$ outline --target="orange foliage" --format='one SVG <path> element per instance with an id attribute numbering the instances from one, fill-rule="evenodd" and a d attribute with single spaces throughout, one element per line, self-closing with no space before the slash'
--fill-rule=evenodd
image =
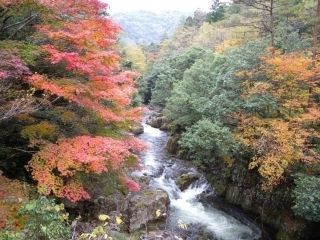
<path id="1" fill-rule="evenodd" d="M 265 68 L 266 74 L 270 77 L 271 81 L 270 91 L 277 99 L 282 106 L 289 111 L 288 113 L 291 117 L 296 111 L 300 111 L 300 112 L 308 106 L 310 98 L 310 89 L 314 84 L 314 79 L 318 71 L 318 69 L 312 66 L 312 59 L 311 59 L 301 54 L 292 54 L 282 55 L 276 52 L 272 57 L 268 56 L 263 57 L 264 62 L 266 63 Z"/>
<path id="2" fill-rule="evenodd" d="M 55 73 L 49 76 L 28 72 L 25 80 L 35 88 L 63 98 L 99 115 L 108 124 L 113 124 L 119 127 L 140 120 L 142 109 L 131 107 L 132 98 L 136 90 L 134 80 L 138 73 L 122 71 L 119 56 L 115 48 L 116 43 L 118 39 L 119 27 L 108 18 L 105 13 L 108 5 L 98 0 L 38 0 L 37 2 L 48 10 L 41 13 L 41 22 L 36 28 L 37 32 L 35 37 L 41 37 L 41 42 L 45 42 L 41 49 L 47 54 L 48 64 L 65 68 L 68 77 L 54 77 Z M 72 139 L 61 139 L 54 143 L 46 143 L 39 145 L 40 151 L 34 155 L 28 166 L 34 178 L 38 183 L 38 190 L 45 195 L 54 194 L 59 197 L 68 199 L 74 202 L 90 198 L 89 194 L 76 174 L 99 174 L 107 172 L 111 169 L 119 172 L 120 179 L 133 191 L 139 190 L 139 185 L 125 177 L 127 163 L 130 158 L 137 158 L 135 153 L 142 150 L 142 144 L 129 135 L 116 140 L 111 138 L 84 136 L 80 136 Z M 31 141 L 35 142 L 40 138 L 54 142 L 58 136 L 56 126 L 46 122 L 23 128 L 22 135 Z M 0 70 L 0 78 L 12 77 L 16 74 L 24 71 L 19 60 L 6 61 L 6 68 Z M 20 1 L 8 0 L 1 0 L 0 5 L 4 7 L 20 3 Z M 20 71 L 10 71 L 18 66 Z M 70 120 L 73 116 L 68 115 L 66 120 Z"/>
<path id="3" fill-rule="evenodd" d="M 293 78 L 299 81 L 309 81 L 315 74 L 315 70 L 312 66 L 312 60 L 304 55 L 300 54 L 295 54 L 295 53 L 283 55 L 278 52 L 276 52 L 272 57 L 268 56 L 264 56 L 263 59 L 267 65 L 268 64 L 270 68 L 267 68 L 268 72 L 276 77 L 272 81 L 280 81 L 286 78 Z"/>
<path id="4" fill-rule="evenodd" d="M 36 74 L 29 78 L 29 82 L 38 89 L 42 89 L 54 94 L 65 98 L 93 111 L 98 113 L 107 122 L 122 122 L 127 120 L 131 121 L 139 119 L 141 111 L 139 108 L 134 109 L 130 108 L 131 100 L 132 96 L 136 90 L 134 80 L 137 74 L 130 72 L 121 72 L 120 66 L 119 62 L 120 58 L 114 48 L 116 42 L 118 37 L 119 27 L 108 18 L 102 14 L 106 9 L 107 5 L 98 0 L 84 0 L 76 1 L 70 0 L 64 1 L 60 0 L 56 1 L 44 0 L 39 1 L 52 11 L 44 23 L 38 26 L 38 30 L 44 34 L 50 40 L 50 44 L 43 45 L 42 48 L 48 55 L 48 60 L 53 64 L 63 63 L 67 71 L 73 72 L 75 76 L 70 79 L 53 79 L 40 75 Z M 105 101 L 111 103 L 106 106 Z"/>
<path id="5" fill-rule="evenodd" d="M 46 40 L 46 44 L 42 46 L 43 51 L 47 53 L 47 60 L 53 65 L 63 66 L 68 73 L 68 78 L 56 77 L 34 74 L 27 79 L 28 83 L 37 88 L 75 103 L 88 110 L 96 113 L 107 123 L 126 123 L 138 120 L 141 115 L 141 108 L 131 108 L 131 99 L 136 90 L 134 79 L 138 74 L 131 72 L 122 72 L 119 62 L 120 58 L 115 49 L 115 44 L 118 39 L 119 27 L 104 14 L 108 5 L 98 0 L 59 0 L 55 1 L 49 0 L 39 0 L 39 3 L 48 8 L 47 16 L 43 16 L 43 22 L 36 28 Z M 125 177 L 126 167 L 129 158 L 136 157 L 135 152 L 142 150 L 142 145 L 133 138 L 126 136 L 116 140 L 111 138 L 84 136 L 80 136 L 72 139 L 61 139 L 56 142 L 41 146 L 41 150 L 34 155 L 28 166 L 34 179 L 38 182 L 38 191 L 45 195 L 54 194 L 59 197 L 68 199 L 73 202 L 88 199 L 90 196 L 84 185 L 79 178 L 79 174 L 99 174 L 107 172 L 111 169 L 118 171 L 120 177 L 130 190 L 135 191 L 139 189 L 138 185 Z M 32 136 L 38 137 L 43 126 L 37 126 L 37 129 L 33 129 Z M 31 129 L 26 129 L 23 133 L 29 137 Z"/>
<path id="6" fill-rule="evenodd" d="M 143 150 L 143 144 L 133 138 L 128 138 L 124 140 L 115 140 L 110 138 L 82 136 L 71 139 L 60 139 L 57 144 L 47 144 L 41 151 L 34 155 L 29 165 L 33 178 L 38 181 L 38 188 L 41 193 L 45 195 L 54 194 L 59 197 L 67 198 L 71 201 L 87 200 L 90 196 L 79 181 L 78 182 L 73 178 L 76 174 L 81 173 L 89 174 L 92 173 L 99 174 L 107 172 L 112 169 L 125 173 L 125 167 L 130 157 L 136 157 L 134 153 Z M 137 190 L 136 186 L 130 181 L 125 181 L 132 190 Z"/>
<path id="7" fill-rule="evenodd" d="M 259 72 L 240 72 L 236 74 L 246 80 L 243 85 L 244 91 L 243 99 L 247 99 L 249 96 L 269 93 L 277 100 L 280 112 L 272 113 L 273 118 L 264 118 L 256 116 L 248 116 L 240 115 L 240 122 L 236 136 L 247 146 L 254 150 L 254 155 L 249 166 L 250 169 L 257 169 L 263 179 L 262 188 L 267 191 L 270 190 L 282 180 L 288 167 L 292 164 L 299 161 L 311 162 L 319 158 L 319 154 L 312 150 L 308 144 L 310 137 L 320 136 L 311 126 L 305 126 L 318 122 L 320 118 L 320 111 L 318 105 L 312 102 L 312 91 L 309 90 L 315 86 L 315 77 L 319 71 L 318 67 L 313 65 L 311 59 L 301 54 L 291 54 L 283 55 L 276 51 L 274 54 L 266 55 L 262 58 L 264 64 Z M 268 80 L 260 81 L 255 81 L 255 76 L 265 74 Z"/>

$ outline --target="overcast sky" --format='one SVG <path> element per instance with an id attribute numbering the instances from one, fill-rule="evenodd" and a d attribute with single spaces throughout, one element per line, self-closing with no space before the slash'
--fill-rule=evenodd
<path id="1" fill-rule="evenodd" d="M 121 12 L 126 12 L 138 10 L 147 10 L 156 12 L 161 11 L 165 11 L 169 10 L 173 11 L 176 10 L 186 12 L 192 12 L 199 8 L 203 10 L 208 10 L 213 0 L 103 0 L 110 5 L 110 9 L 112 13 Z"/>

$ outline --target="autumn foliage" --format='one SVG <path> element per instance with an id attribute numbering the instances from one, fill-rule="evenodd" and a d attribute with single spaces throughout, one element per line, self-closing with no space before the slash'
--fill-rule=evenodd
<path id="1" fill-rule="evenodd" d="M 0 175 L 0 179 L 1 183 L 0 188 L 0 229 L 6 226 L 8 222 L 14 220 L 13 225 L 15 227 L 21 227 L 22 222 L 18 222 L 17 213 L 22 204 L 28 200 L 28 189 L 27 185 L 23 185 L 23 183 L 16 180 L 11 180 L 5 177 Z M 19 219 L 22 221 L 24 219 Z"/>
<path id="2" fill-rule="evenodd" d="M 134 80 L 135 73 L 121 71 L 119 67 L 119 57 L 114 46 L 117 40 L 119 29 L 112 21 L 103 15 L 107 5 L 97 0 L 67 1 L 39 1 L 49 8 L 53 12 L 47 17 L 47 21 L 38 26 L 38 30 L 51 42 L 42 46 L 43 50 L 48 54 L 48 59 L 52 65 L 63 64 L 66 70 L 73 73 L 72 78 L 51 78 L 47 76 L 36 74 L 29 78 L 29 82 L 36 87 L 65 98 L 93 111 L 98 113 L 107 122 L 119 122 L 127 120 L 136 120 L 139 115 L 139 109 L 135 109 L 129 108 L 131 101 L 131 97 L 135 90 Z"/>
<path id="3" fill-rule="evenodd" d="M 47 58 L 50 64 L 56 65 L 61 64 L 70 72 L 69 77 L 58 78 L 39 74 L 35 74 L 29 78 L 28 82 L 38 89 L 44 90 L 49 93 L 66 99 L 97 114 L 107 123 L 118 123 L 137 120 L 141 109 L 134 109 L 130 107 L 132 95 L 135 91 L 134 77 L 135 73 L 121 71 L 119 64 L 119 57 L 114 47 L 119 29 L 114 23 L 103 14 L 107 5 L 97 0 L 65 1 L 43 1 L 41 3 L 51 10 L 44 23 L 37 26 L 39 32 L 48 39 L 48 43 L 42 46 L 43 51 L 47 53 Z M 29 168 L 38 184 L 39 191 L 44 195 L 54 194 L 59 197 L 68 199 L 74 202 L 90 198 L 89 194 L 80 181 L 74 178 L 80 173 L 87 174 L 101 174 L 111 170 L 125 173 L 126 162 L 130 157 L 138 158 L 133 154 L 142 150 L 142 145 L 132 138 L 124 137 L 118 140 L 104 137 L 80 136 L 70 139 L 61 139 L 56 143 L 50 143 L 43 147 L 39 153 L 35 154 L 29 164 Z M 134 191 L 140 189 L 124 176 L 124 183 Z"/>
<path id="4" fill-rule="evenodd" d="M 111 170 L 123 172 L 129 158 L 132 157 L 137 158 L 134 153 L 143 149 L 143 145 L 134 139 L 117 140 L 104 137 L 96 137 L 82 136 L 72 139 L 61 139 L 55 144 L 49 144 L 42 149 L 39 153 L 35 154 L 29 165 L 33 176 L 38 182 L 38 189 L 42 194 L 47 195 L 52 193 L 61 198 L 67 198 L 73 202 L 90 198 L 89 194 L 82 185 L 82 183 L 71 178 L 80 173 L 88 174 L 93 173 L 98 174 L 105 173 Z M 128 186 L 134 191 L 139 190 L 130 181 L 124 178 Z"/>
<path id="5" fill-rule="evenodd" d="M 312 101 L 313 95 L 312 89 L 316 86 L 315 81 L 318 70 L 318 66 L 314 66 L 311 58 L 300 54 L 289 54 L 285 55 L 276 51 L 272 55 L 267 54 L 262 57 L 263 65 L 260 72 L 241 73 L 249 78 L 243 85 L 245 90 L 243 96 L 244 99 L 265 94 L 269 94 L 276 100 L 277 106 L 277 110 L 267 112 L 266 116 L 262 117 L 258 114 L 253 115 L 245 114 L 240 114 L 240 125 L 238 129 L 237 136 L 245 145 L 253 149 L 254 153 L 249 166 L 250 169 L 257 169 L 263 179 L 262 184 L 262 189 L 266 191 L 270 191 L 284 179 L 287 169 L 293 164 L 301 161 L 308 162 L 313 162 L 317 161 L 317 155 L 314 151 L 310 151 L 310 138 L 319 136 L 312 127 L 305 127 L 319 120 L 319 110 L 314 102 Z M 263 72 L 269 81 L 256 81 L 257 76 Z"/>
<path id="6" fill-rule="evenodd" d="M 132 191 L 139 191 L 139 185 L 126 177 L 127 166 L 130 159 L 137 159 L 136 153 L 143 149 L 143 145 L 132 137 L 124 134 L 132 122 L 139 120 L 141 113 L 141 109 L 131 107 L 132 98 L 136 91 L 135 80 L 137 73 L 122 70 L 116 45 L 120 28 L 107 17 L 106 11 L 108 5 L 98 0 L 58 0 L 16 1 L 0 1 L 1 8 L 8 8 L 22 4 L 35 4 L 38 8 L 30 8 L 37 20 L 33 25 L 34 33 L 31 37 L 40 43 L 41 53 L 41 63 L 40 72 L 32 72 L 15 52 L 1 52 L 0 75 L 1 80 L 12 79 L 18 79 L 30 85 L 36 90 L 38 95 L 52 96 L 55 101 L 61 99 L 66 103 L 72 104 L 88 112 L 88 116 L 95 116 L 107 125 L 117 128 L 117 139 L 104 136 L 96 136 L 88 131 L 88 135 L 73 136 L 69 139 L 59 132 L 58 126 L 45 121 L 24 128 L 21 132 L 22 137 L 32 141 L 31 147 L 36 147 L 40 149 L 38 153 L 34 154 L 27 167 L 38 184 L 39 192 L 45 195 L 53 194 L 61 198 L 66 198 L 74 202 L 91 198 L 89 193 L 79 178 L 80 174 L 98 174 L 107 173 L 112 170 L 118 172 L 118 179 Z M 28 25 L 28 16 L 24 19 Z M 36 9 L 42 9 L 35 14 Z"/>

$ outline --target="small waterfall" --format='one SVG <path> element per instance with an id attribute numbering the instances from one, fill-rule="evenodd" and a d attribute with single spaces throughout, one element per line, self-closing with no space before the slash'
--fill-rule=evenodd
<path id="1" fill-rule="evenodd" d="M 167 153 L 165 148 L 168 137 L 166 133 L 160 130 L 144 124 L 145 132 L 139 137 L 149 145 L 149 148 L 141 157 L 145 167 L 142 171 L 134 173 L 137 175 L 148 175 L 151 179 L 150 186 L 162 189 L 168 193 L 171 202 L 170 211 L 170 221 L 173 225 L 180 221 L 189 226 L 197 226 L 204 229 L 213 236 L 209 239 L 234 240 L 252 240 L 261 238 L 261 232 L 259 228 L 248 219 L 241 221 L 230 215 L 212 206 L 208 206 L 201 202 L 201 195 L 206 192 L 210 191 L 210 187 L 204 176 L 195 182 L 185 190 L 181 191 L 177 185 L 175 180 L 183 171 L 196 172 L 196 169 L 191 169 L 184 165 L 184 161 L 173 159 Z M 196 237 L 188 239 L 198 239 Z"/>

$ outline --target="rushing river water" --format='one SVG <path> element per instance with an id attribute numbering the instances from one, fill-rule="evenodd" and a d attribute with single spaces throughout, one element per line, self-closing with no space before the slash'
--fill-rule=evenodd
<path id="1" fill-rule="evenodd" d="M 215 207 L 214 200 L 214 191 L 203 176 L 191 185 L 188 189 L 181 191 L 178 187 L 175 181 L 181 174 L 198 172 L 186 162 L 174 158 L 168 154 L 165 147 L 168 139 L 167 133 L 143 123 L 144 129 L 144 133 L 140 135 L 141 139 L 148 144 L 148 149 L 141 157 L 145 167 L 138 174 L 149 176 L 151 180 L 150 185 L 155 188 L 159 188 L 165 190 L 168 194 L 170 198 L 170 210 L 168 216 L 168 228 L 174 232 L 181 234 L 181 225 L 188 227 L 184 232 L 184 237 L 189 240 L 198 239 L 200 234 L 205 233 L 206 237 L 201 239 L 242 240 L 252 240 L 261 238 L 261 231 L 252 221 L 243 214 L 238 211 L 223 211 L 224 208 Z M 180 231 L 179 228 L 178 223 L 180 223 Z"/>

